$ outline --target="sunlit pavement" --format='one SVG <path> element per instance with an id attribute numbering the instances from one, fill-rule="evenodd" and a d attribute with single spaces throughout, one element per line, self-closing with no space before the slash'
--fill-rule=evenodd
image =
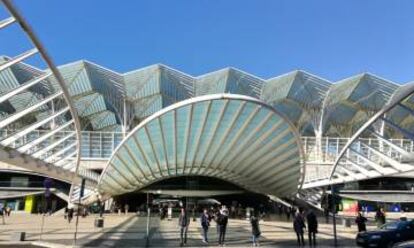
<path id="1" fill-rule="evenodd" d="M 145 247 L 146 243 L 147 217 L 138 217 L 132 214 L 128 215 L 109 215 L 105 216 L 104 228 L 94 228 L 94 221 L 97 216 L 80 217 L 78 228 L 76 245 L 84 247 Z M 6 224 L 2 226 L 0 220 L 0 247 L 7 245 L 12 233 L 22 231 L 26 232 L 26 240 L 31 241 L 38 241 L 69 246 L 74 245 L 75 217 L 70 225 L 62 216 L 48 216 L 44 218 L 43 230 L 41 236 L 42 222 L 42 215 L 16 214 L 5 218 Z M 276 216 L 269 220 L 261 221 L 260 226 L 262 234 L 260 243 L 262 247 L 296 247 L 296 236 L 293 230 L 291 221 L 279 220 Z M 152 217 L 150 223 L 149 247 L 175 247 L 179 245 L 179 230 L 177 224 L 177 219 L 160 221 L 158 217 Z M 251 247 L 251 230 L 249 222 L 245 220 L 229 219 L 226 238 L 226 247 Z M 201 229 L 198 218 L 195 222 L 191 221 L 188 233 L 187 247 L 194 247 L 217 246 L 217 230 L 213 220 L 209 233 L 209 244 L 207 245 L 201 242 Z M 341 247 L 354 247 L 354 240 L 356 233 L 356 225 L 349 228 L 344 227 L 341 222 L 337 224 L 338 235 L 338 242 Z M 319 247 L 333 247 L 333 231 L 332 224 L 324 224 L 321 219 L 317 239 Z"/>

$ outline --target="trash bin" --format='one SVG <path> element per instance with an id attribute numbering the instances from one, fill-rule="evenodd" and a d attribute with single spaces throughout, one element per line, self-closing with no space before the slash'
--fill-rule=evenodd
<path id="1" fill-rule="evenodd" d="M 10 239 L 10 241 L 25 241 L 25 232 L 14 232 L 16 233 L 12 233 Z"/>
<path id="2" fill-rule="evenodd" d="M 104 223 L 104 219 L 102 218 L 96 218 L 95 221 L 95 227 L 99 228 L 103 228 Z"/>
<path id="3" fill-rule="evenodd" d="M 347 218 L 344 218 L 343 221 L 343 226 L 346 227 L 350 228 L 351 226 L 351 219 Z"/>

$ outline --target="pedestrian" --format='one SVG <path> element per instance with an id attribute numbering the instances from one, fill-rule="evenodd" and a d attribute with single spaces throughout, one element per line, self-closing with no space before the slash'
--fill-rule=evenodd
<path id="1" fill-rule="evenodd" d="M 4 208 L 2 204 L 0 202 L 0 216 L 2 220 L 2 224 L 5 225 L 4 210 Z"/>
<path id="2" fill-rule="evenodd" d="M 64 214 L 64 219 L 67 219 L 68 215 L 68 207 L 65 207 Z"/>
<path id="3" fill-rule="evenodd" d="M 231 211 L 230 210 L 231 214 L 231 217 L 234 218 L 236 217 L 236 209 L 234 205 L 232 205 L 230 209 Z"/>
<path id="4" fill-rule="evenodd" d="M 187 241 L 187 233 L 190 220 L 187 213 L 185 208 L 181 208 L 181 212 L 179 216 L 179 224 L 178 222 L 180 229 L 180 246 L 186 245 Z"/>
<path id="5" fill-rule="evenodd" d="M 294 230 L 297 236 L 297 241 L 298 245 L 304 246 L 305 245 L 304 238 L 304 228 L 306 228 L 305 224 L 304 219 L 301 213 L 299 211 L 297 212 L 296 212 L 293 223 Z"/>
<path id="6" fill-rule="evenodd" d="M 310 210 L 306 217 L 307 218 L 308 232 L 309 245 L 312 246 L 316 246 L 316 233 L 318 233 L 318 223 L 317 218 L 315 214 L 312 210 Z"/>
<path id="7" fill-rule="evenodd" d="M 286 215 L 287 221 L 290 221 L 291 210 L 290 207 L 285 207 L 284 210 Z"/>
<path id="8" fill-rule="evenodd" d="M 259 219 L 256 212 L 253 212 L 250 218 L 250 221 L 252 229 L 252 236 L 253 246 L 259 246 L 259 238 L 261 234 L 259 224 Z"/>
<path id="9" fill-rule="evenodd" d="M 208 243 L 208 230 L 210 223 L 210 216 L 207 209 L 204 209 L 202 214 L 200 218 L 201 224 L 203 231 L 203 238 L 202 242 L 204 243 Z"/>
<path id="10" fill-rule="evenodd" d="M 126 203 L 124 209 L 125 207 L 125 215 L 127 215 L 129 211 L 129 205 L 127 204 Z"/>
<path id="11" fill-rule="evenodd" d="M 221 210 L 220 210 L 216 220 L 218 227 L 219 234 L 219 238 L 218 242 L 219 246 L 224 246 L 226 230 L 228 222 L 228 211 L 226 207 L 227 206 L 223 206 Z"/>
<path id="12" fill-rule="evenodd" d="M 407 221 L 407 219 L 408 221 L 407 216 L 404 210 L 401 209 L 400 211 L 401 213 L 399 220 L 400 218 L 400 221 Z"/>
<path id="13" fill-rule="evenodd" d="M 6 212 L 8 217 L 10 216 L 12 210 L 11 209 L 8 205 L 6 208 Z"/>
<path id="14" fill-rule="evenodd" d="M 283 213 L 283 205 L 282 204 L 278 204 L 278 213 L 280 221 Z"/>
<path id="15" fill-rule="evenodd" d="M 324 214 L 325 220 L 325 224 L 329 224 L 329 209 L 328 208 L 324 208 Z"/>
<path id="16" fill-rule="evenodd" d="M 357 224 L 358 228 L 358 232 L 362 232 L 366 231 L 366 226 L 367 218 L 363 216 L 361 212 L 359 212 L 357 218 L 356 216 L 355 223 Z"/>
<path id="17" fill-rule="evenodd" d="M 68 211 L 68 215 L 67 220 L 68 218 L 68 223 L 71 223 L 72 218 L 73 220 L 73 215 L 74 211 L 72 207 L 69 207 Z"/>
<path id="18" fill-rule="evenodd" d="M 380 227 L 385 224 L 386 220 L 385 210 L 384 212 L 383 208 L 379 208 L 381 209 L 378 209 L 375 216 L 375 220 L 377 224 L 377 227 Z"/>
<path id="19" fill-rule="evenodd" d="M 99 217 L 102 218 L 105 210 L 104 208 L 104 204 L 101 202 L 100 201 L 98 207 L 99 205 Z"/>
<path id="20" fill-rule="evenodd" d="M 196 211 L 196 206 L 194 205 L 192 209 L 192 217 L 193 221 L 196 221 L 196 215 L 195 217 Z"/>

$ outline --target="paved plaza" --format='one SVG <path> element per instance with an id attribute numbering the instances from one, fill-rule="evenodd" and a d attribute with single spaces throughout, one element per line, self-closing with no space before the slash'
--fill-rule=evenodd
<path id="1" fill-rule="evenodd" d="M 158 217 L 151 217 L 149 244 L 146 243 L 146 217 L 139 217 L 133 214 L 123 215 L 105 215 L 105 228 L 94 228 L 94 221 L 97 216 L 89 216 L 85 218 L 79 218 L 78 237 L 76 245 L 80 247 L 143 247 L 147 246 L 154 247 L 177 247 L 179 243 L 179 234 L 177 224 L 177 219 L 160 221 Z M 67 246 L 72 247 L 75 229 L 75 220 L 70 224 L 61 216 L 48 216 L 44 218 L 43 232 L 40 237 L 42 219 L 42 215 L 32 215 L 16 213 L 6 219 L 6 225 L 0 225 L 0 245 L 8 246 L 11 234 L 15 232 L 25 231 L 27 241 L 35 245 L 40 241 L 49 244 L 53 244 L 52 247 Z M 296 247 L 296 238 L 290 221 L 280 220 L 276 217 L 260 222 L 262 235 L 261 240 L 261 246 L 270 247 Z M 226 247 L 251 247 L 251 229 L 250 224 L 247 220 L 230 219 L 226 239 Z M 201 229 L 198 218 L 195 222 L 190 223 L 187 246 L 194 247 L 217 246 L 216 226 L 213 220 L 209 232 L 209 245 L 201 243 Z M 333 243 L 333 232 L 331 224 L 324 224 L 322 219 L 319 219 L 318 247 L 331 247 Z M 346 228 L 340 223 L 338 227 L 338 239 L 341 247 L 354 247 L 354 240 L 356 233 L 356 227 Z M 367 228 L 373 228 L 372 224 Z"/>

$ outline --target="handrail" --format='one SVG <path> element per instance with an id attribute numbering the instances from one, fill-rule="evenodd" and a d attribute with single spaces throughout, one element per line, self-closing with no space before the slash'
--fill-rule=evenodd
<path id="1" fill-rule="evenodd" d="M 332 178 L 339 163 L 339 162 L 343 157 L 349 148 L 363 132 L 364 132 L 375 122 L 379 119 L 386 113 L 392 109 L 401 102 L 407 98 L 414 93 L 414 84 L 411 84 L 406 86 L 406 88 L 402 91 L 396 93 L 393 98 L 391 98 L 390 102 L 386 104 L 383 108 L 371 117 L 361 128 L 357 130 L 353 136 L 350 139 L 345 146 L 341 151 L 336 159 L 332 168 L 329 180 L 332 180 Z"/>

